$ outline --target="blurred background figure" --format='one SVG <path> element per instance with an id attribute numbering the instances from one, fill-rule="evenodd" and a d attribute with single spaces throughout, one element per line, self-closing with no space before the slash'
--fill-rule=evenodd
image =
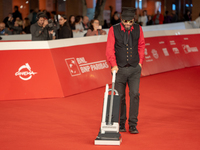
<path id="1" fill-rule="evenodd" d="M 153 25 L 153 23 L 152 16 L 149 15 L 148 17 L 147 26 L 152 25 Z"/>
<path id="2" fill-rule="evenodd" d="M 169 11 L 166 11 L 165 14 L 164 18 L 164 22 L 162 23 L 171 23 L 172 21 L 172 19 L 170 15 L 169 16 Z"/>
<path id="3" fill-rule="evenodd" d="M 67 19 L 66 15 L 61 15 L 60 19 L 59 20 L 60 28 L 58 30 L 58 35 L 57 38 L 59 39 L 70 38 L 74 37 L 72 35 L 72 31 L 67 21 Z"/>
<path id="4" fill-rule="evenodd" d="M 147 15 L 147 11 L 145 10 L 143 10 L 143 16 L 140 17 L 138 21 L 139 22 L 140 22 L 142 26 L 146 26 L 147 24 L 148 19 Z"/>
<path id="5" fill-rule="evenodd" d="M 36 7 L 33 12 L 32 17 L 31 24 L 35 24 L 38 20 L 37 19 L 37 15 L 39 11 L 38 7 L 37 9 Z"/>
<path id="6" fill-rule="evenodd" d="M 0 35 L 11 35 L 13 33 L 6 27 L 4 22 L 1 22 L 0 25 Z"/>
<path id="7" fill-rule="evenodd" d="M 9 13 L 7 17 L 5 18 L 4 18 L 3 22 L 4 22 L 6 27 L 8 28 L 9 27 L 7 22 L 8 22 L 9 17 L 12 17 L 13 16 L 12 13 Z"/>
<path id="8" fill-rule="evenodd" d="M 9 17 L 8 21 L 8 25 L 12 32 L 12 34 L 21 34 L 22 32 L 23 27 L 22 26 L 23 24 L 22 19 L 21 21 L 19 17 L 17 17 L 15 23 L 14 21 L 14 25 L 13 22 L 14 18 L 13 17 Z"/>
<path id="9" fill-rule="evenodd" d="M 196 19 L 197 20 L 195 20 L 198 27 L 200 28 L 200 12 L 199 15 Z"/>
<path id="10" fill-rule="evenodd" d="M 173 22 L 177 22 L 178 20 L 178 15 L 177 15 L 175 10 L 173 10 L 172 13 L 171 21 Z"/>
<path id="11" fill-rule="evenodd" d="M 120 15 L 116 10 L 114 13 L 114 14 L 111 19 L 111 25 L 113 25 L 117 24 L 121 22 Z"/>
<path id="12" fill-rule="evenodd" d="M 82 20 L 81 16 L 76 16 L 75 19 L 75 29 L 79 31 L 79 32 L 83 32 L 84 29 L 82 24 Z"/>
<path id="13" fill-rule="evenodd" d="M 14 11 L 12 15 L 13 15 L 13 20 L 15 23 L 16 18 L 19 17 L 21 21 L 22 19 L 22 15 L 19 11 L 18 9 L 19 7 L 18 6 L 14 6 Z"/>
<path id="14" fill-rule="evenodd" d="M 109 28 L 107 21 L 108 20 L 104 20 L 104 26 L 103 24 L 102 28 L 105 29 Z"/>
<path id="15" fill-rule="evenodd" d="M 32 23 L 33 13 L 33 11 L 35 10 L 31 9 L 29 15 L 26 17 L 29 19 L 30 23 Z"/>
<path id="16" fill-rule="evenodd" d="M 25 34 L 30 34 L 30 24 L 31 26 L 30 21 L 28 17 L 24 19 L 23 22 L 23 29 L 22 33 Z"/>
<path id="17" fill-rule="evenodd" d="M 78 32 L 79 31 L 75 29 L 75 16 L 73 15 L 72 14 L 69 18 L 69 25 L 73 33 L 74 32 Z"/>
<path id="18" fill-rule="evenodd" d="M 161 15 L 159 11 L 156 12 L 158 13 L 154 15 L 153 19 L 153 23 L 157 25 L 158 24 L 163 24 L 164 18 L 162 14 Z"/>
<path id="19" fill-rule="evenodd" d="M 190 10 L 187 10 L 184 16 L 184 20 L 187 21 L 191 21 L 192 19 Z"/>
<path id="20" fill-rule="evenodd" d="M 100 25 L 99 27 L 99 20 L 95 19 L 91 21 L 91 25 L 86 34 L 86 36 L 90 36 L 101 35 L 106 35 L 106 31 L 102 30 L 101 27 Z"/>
<path id="21" fill-rule="evenodd" d="M 83 19 L 82 25 L 84 29 L 84 30 L 88 30 L 89 28 L 89 20 L 88 16 L 84 16 Z"/>

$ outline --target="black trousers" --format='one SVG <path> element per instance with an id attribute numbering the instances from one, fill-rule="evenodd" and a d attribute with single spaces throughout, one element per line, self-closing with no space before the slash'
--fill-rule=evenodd
<path id="1" fill-rule="evenodd" d="M 120 117 L 120 124 L 125 124 L 126 120 L 127 120 L 126 113 L 126 101 L 125 97 L 127 96 L 125 94 L 126 88 L 127 83 L 129 87 L 130 105 L 129 112 L 129 118 L 128 123 L 129 121 L 129 126 L 136 126 L 138 121 L 139 100 L 139 87 L 141 72 L 141 68 L 138 63 L 138 65 L 135 67 L 130 66 L 128 67 L 119 67 L 119 69 L 116 75 L 115 88 L 118 92 L 120 97 L 121 104 Z"/>

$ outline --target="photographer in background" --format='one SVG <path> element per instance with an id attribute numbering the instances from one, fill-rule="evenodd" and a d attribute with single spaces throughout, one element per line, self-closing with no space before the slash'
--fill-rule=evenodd
<path id="1" fill-rule="evenodd" d="M 47 18 L 46 20 L 46 16 L 43 12 L 39 12 L 37 15 L 37 22 L 35 24 L 31 25 L 31 29 L 32 41 L 50 40 L 53 38 L 53 29 L 51 28 L 51 24 L 49 24 Z"/>

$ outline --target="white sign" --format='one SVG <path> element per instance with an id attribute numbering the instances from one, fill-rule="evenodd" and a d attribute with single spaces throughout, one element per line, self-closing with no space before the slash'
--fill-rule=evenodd
<path id="1" fill-rule="evenodd" d="M 109 65 L 108 65 L 106 60 L 104 60 L 93 62 L 88 63 L 85 59 L 84 57 L 79 57 L 81 58 L 69 58 L 65 59 L 67 65 L 70 73 L 72 77 L 73 76 L 81 75 L 81 73 L 87 73 L 93 71 L 101 70 L 104 69 L 109 68 Z"/>
<path id="2" fill-rule="evenodd" d="M 175 47 L 173 48 L 172 49 L 174 53 L 175 54 L 179 54 L 180 53 L 178 49 L 178 48 Z"/>
<path id="3" fill-rule="evenodd" d="M 196 47 L 190 47 L 189 45 L 185 45 L 183 44 L 182 46 L 184 51 L 186 54 L 189 53 L 194 52 L 198 52 L 198 48 Z"/>
<path id="4" fill-rule="evenodd" d="M 157 59 L 159 58 L 159 56 L 156 50 L 154 49 L 152 49 L 151 53 L 152 53 L 154 58 Z"/>
<path id="5" fill-rule="evenodd" d="M 169 54 L 167 50 L 167 48 L 164 48 L 162 49 L 165 56 L 169 56 Z"/>

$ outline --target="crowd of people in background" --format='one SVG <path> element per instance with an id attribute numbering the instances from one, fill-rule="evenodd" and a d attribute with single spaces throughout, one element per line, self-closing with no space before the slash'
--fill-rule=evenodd
<path id="1" fill-rule="evenodd" d="M 85 36 L 104 35 L 107 33 L 102 29 L 108 28 L 113 25 L 117 24 L 121 22 L 120 15 L 117 11 L 115 12 L 110 20 L 110 24 L 109 22 L 108 24 L 106 20 L 104 20 L 104 25 L 100 26 L 99 24 L 99 20 L 95 19 L 91 20 L 89 20 L 88 16 L 82 16 L 78 15 L 78 16 L 73 15 L 69 16 L 69 18 L 68 19 L 66 15 L 58 15 L 55 11 L 49 12 L 45 10 L 42 11 L 37 8 L 33 10 L 30 10 L 30 12 L 28 16 L 23 19 L 22 20 L 22 15 L 19 11 L 18 5 L 14 7 L 14 11 L 13 13 L 9 13 L 7 17 L 2 21 L 4 22 L 0 22 L 0 35 L 26 34 L 30 34 L 31 32 L 31 25 L 38 23 L 38 13 L 42 13 L 46 16 L 44 17 L 47 21 L 46 25 L 50 26 L 50 23 L 52 27 L 47 28 L 49 29 L 51 28 L 52 32 L 52 39 L 72 38 L 73 37 L 73 33 L 84 32 L 82 31 L 87 30 L 87 32 L 83 35 Z M 135 23 L 137 23 L 141 25 L 141 26 L 145 26 L 161 24 L 172 23 L 179 21 L 175 10 L 170 13 L 167 10 L 163 16 L 158 10 L 154 16 L 148 15 L 147 10 L 143 10 L 142 15 L 136 15 L 135 18 Z M 191 11 L 187 10 L 183 17 L 185 18 L 181 21 L 190 21 L 192 20 L 191 15 Z M 196 20 L 197 23 L 200 27 L 200 15 Z"/>

